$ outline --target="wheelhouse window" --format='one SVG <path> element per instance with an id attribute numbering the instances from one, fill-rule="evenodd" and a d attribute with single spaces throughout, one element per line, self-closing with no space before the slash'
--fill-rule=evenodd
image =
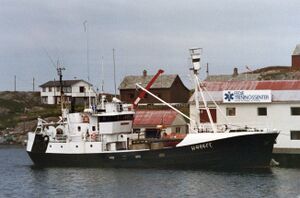
<path id="1" fill-rule="evenodd" d="M 267 116 L 267 108 L 265 107 L 258 107 L 257 110 L 257 115 L 260 116 Z"/>
<path id="2" fill-rule="evenodd" d="M 298 130 L 291 130 L 290 133 L 291 131 L 290 136 L 291 134 L 290 139 L 293 140 L 300 140 L 300 131 Z"/>
<path id="3" fill-rule="evenodd" d="M 133 120 L 133 115 L 131 114 L 127 115 L 123 115 L 107 116 L 100 116 L 98 119 L 99 122 L 107 122 L 122 121 L 129 121 Z"/>
<path id="4" fill-rule="evenodd" d="M 226 110 L 226 115 L 229 116 L 235 116 L 236 114 L 236 108 L 234 107 L 227 107 Z"/>
<path id="5" fill-rule="evenodd" d="M 291 107 L 291 115 L 294 115 L 299 116 L 300 114 L 300 107 Z"/>

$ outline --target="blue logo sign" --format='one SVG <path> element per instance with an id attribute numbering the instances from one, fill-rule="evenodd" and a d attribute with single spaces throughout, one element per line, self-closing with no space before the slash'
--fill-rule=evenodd
<path id="1" fill-rule="evenodd" d="M 226 100 L 230 102 L 230 101 L 234 100 L 234 96 L 233 98 L 234 94 L 229 91 L 223 95 L 225 95 L 224 101 L 225 100 Z"/>
<path id="2" fill-rule="evenodd" d="M 223 90 L 223 102 L 228 103 L 268 103 L 272 101 L 272 97 L 271 90 Z"/>

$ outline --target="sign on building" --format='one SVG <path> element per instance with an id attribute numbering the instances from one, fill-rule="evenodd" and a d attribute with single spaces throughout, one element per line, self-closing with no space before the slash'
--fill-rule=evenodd
<path id="1" fill-rule="evenodd" d="M 223 102 L 226 103 L 269 103 L 272 101 L 272 97 L 271 90 L 224 90 L 223 93 Z"/>

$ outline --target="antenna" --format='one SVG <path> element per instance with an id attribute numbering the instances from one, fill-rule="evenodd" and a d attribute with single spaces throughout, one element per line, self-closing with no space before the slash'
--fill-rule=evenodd
<path id="1" fill-rule="evenodd" d="M 83 22 L 84 30 L 86 33 L 86 62 L 88 71 L 87 75 L 88 73 L 87 77 L 89 84 L 90 82 L 90 78 L 89 73 L 90 75 L 89 68 L 89 42 L 88 27 L 88 21 L 86 20 Z"/>
<path id="2" fill-rule="evenodd" d="M 58 60 L 57 62 L 57 73 L 59 77 L 60 86 L 60 90 L 61 104 L 61 109 L 63 113 L 64 103 L 64 98 L 63 85 L 62 76 L 63 78 L 62 71 L 66 69 L 64 67 L 60 67 L 59 62 Z"/>
<path id="3" fill-rule="evenodd" d="M 104 59 L 102 55 L 101 64 L 101 94 L 105 93 L 104 92 L 104 70 L 103 59 Z"/>
<path id="4" fill-rule="evenodd" d="M 88 76 L 87 74 L 88 83 L 89 101 L 89 109 L 91 106 L 91 92 L 90 79 L 90 75 L 89 60 L 89 41 L 88 26 L 88 21 L 86 20 L 83 22 L 84 30 L 86 33 L 86 61 L 88 73 L 87 71 Z"/>
<path id="5" fill-rule="evenodd" d="M 115 50 L 113 47 L 113 59 L 114 73 L 114 84 L 115 98 L 116 96 L 116 74 L 115 61 Z"/>
<path id="6" fill-rule="evenodd" d="M 52 65 L 56 70 L 57 68 L 57 66 L 54 61 L 51 57 L 48 52 L 44 47 L 43 49 L 46 55 L 50 61 Z"/>

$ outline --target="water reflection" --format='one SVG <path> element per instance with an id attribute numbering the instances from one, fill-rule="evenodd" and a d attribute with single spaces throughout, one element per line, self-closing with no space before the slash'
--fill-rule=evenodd
<path id="1" fill-rule="evenodd" d="M 297 197 L 300 193 L 299 169 L 293 169 L 275 168 L 257 171 L 258 170 L 230 170 L 220 170 L 216 171 L 210 170 L 168 170 L 146 169 L 112 169 L 90 168 L 40 168 L 33 166 L 26 153 L 21 149 L 0 149 L 0 158 L 2 162 L 0 165 L 1 177 L 0 190 L 0 197 L 78 197 L 82 196 L 87 197 Z"/>

